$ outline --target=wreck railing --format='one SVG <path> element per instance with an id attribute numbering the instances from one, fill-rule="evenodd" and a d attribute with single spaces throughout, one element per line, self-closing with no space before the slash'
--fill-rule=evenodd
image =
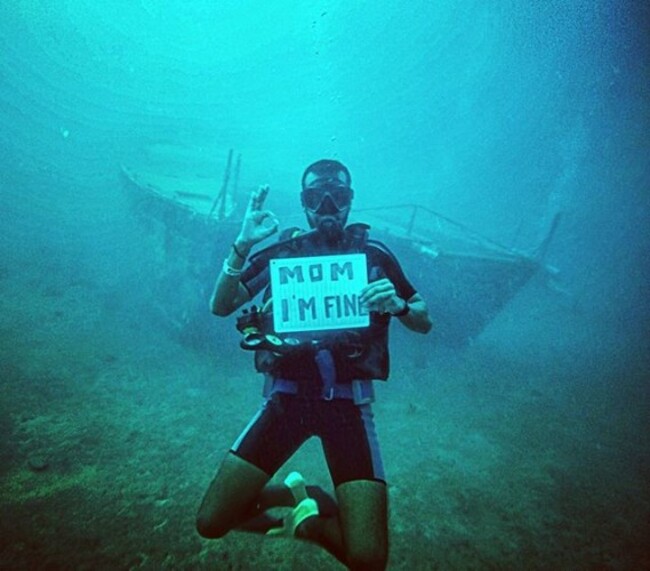
<path id="1" fill-rule="evenodd" d="M 397 209 L 411 209 L 409 219 L 406 225 L 400 224 L 404 227 L 406 236 L 410 238 L 416 239 L 414 230 L 418 213 L 421 212 L 429 214 L 455 228 L 461 231 L 465 237 L 473 239 L 482 244 L 501 250 L 510 254 L 520 254 L 513 249 L 485 236 L 478 232 L 436 211 L 418 204 L 400 204 L 402 205 L 379 206 L 375 207 L 355 209 L 356 212 L 389 211 Z"/>

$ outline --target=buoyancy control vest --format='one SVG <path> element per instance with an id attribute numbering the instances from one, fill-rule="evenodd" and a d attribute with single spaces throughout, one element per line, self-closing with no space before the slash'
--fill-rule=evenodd
<path id="1" fill-rule="evenodd" d="M 299 381 L 303 381 L 319 377 L 319 370 L 315 358 L 318 351 L 326 348 L 331 354 L 335 368 L 336 382 L 343 383 L 354 380 L 387 379 L 389 371 L 388 334 L 390 315 L 371 312 L 369 327 L 291 334 L 291 344 L 282 343 L 282 348 L 265 347 L 255 351 L 255 365 L 257 370 L 277 378 Z M 323 243 L 317 231 L 303 232 L 296 228 L 285 230 L 277 243 L 262 250 L 251 257 L 249 265 L 242 276 L 242 281 L 253 295 L 264 288 L 262 309 L 257 316 L 261 332 L 271 338 L 282 340 L 274 331 L 271 307 L 272 295 L 268 267 L 271 259 L 357 253 L 364 253 L 367 257 L 368 282 L 387 276 L 391 264 L 399 265 L 392 254 L 383 244 L 368 237 L 369 225 L 357 223 L 346 227 L 342 238 L 335 248 Z"/>

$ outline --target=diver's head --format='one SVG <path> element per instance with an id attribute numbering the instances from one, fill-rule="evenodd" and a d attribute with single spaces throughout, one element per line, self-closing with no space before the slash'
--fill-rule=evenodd
<path id="1" fill-rule="evenodd" d="M 334 160 L 322 159 L 307 167 L 302 176 L 302 182 L 301 203 L 305 210 L 310 227 L 317 229 L 325 238 L 329 242 L 334 242 L 341 238 L 350 211 L 351 203 L 354 194 L 351 185 L 351 178 L 348 169 L 340 162 Z"/>

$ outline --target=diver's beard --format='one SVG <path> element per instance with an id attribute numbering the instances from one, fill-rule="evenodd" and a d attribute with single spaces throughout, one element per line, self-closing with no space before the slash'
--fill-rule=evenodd
<path id="1" fill-rule="evenodd" d="M 343 226 L 341 222 L 336 216 L 323 216 L 318 222 L 316 227 L 320 234 L 322 235 L 326 242 L 331 244 L 339 241 L 343 236 Z"/>
<path id="2" fill-rule="evenodd" d="M 320 208 L 318 212 L 306 208 L 305 211 L 310 227 L 316 230 L 320 239 L 330 246 L 337 246 L 345 237 L 345 226 L 349 213 L 349 208 L 345 208 L 341 210 L 334 208 L 332 204 L 326 200 L 324 208 Z"/>

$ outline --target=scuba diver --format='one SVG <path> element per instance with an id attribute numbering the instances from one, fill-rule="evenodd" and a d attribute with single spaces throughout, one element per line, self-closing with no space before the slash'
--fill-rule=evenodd
<path id="1" fill-rule="evenodd" d="M 385 569 L 388 557 L 387 488 L 371 407 L 374 397 L 372 382 L 389 378 L 388 327 L 393 316 L 414 332 L 427 333 L 432 325 L 425 302 L 407 279 L 394 255 L 382 244 L 369 238 L 367 224 L 346 225 L 354 194 L 348 169 L 339 161 L 323 159 L 307 167 L 302 177 L 301 201 L 311 230 L 304 232 L 294 228 L 280 233 L 278 242 L 250 256 L 251 248 L 278 231 L 279 219 L 263 206 L 270 188 L 266 185 L 252 192 L 239 235 L 235 239 L 219 275 L 210 301 L 212 313 L 226 317 L 262 293 L 261 305 L 248 308 L 238 319 L 238 328 L 243 334 L 241 347 L 255 353 L 255 368 L 265 377 L 264 402 L 229 450 L 202 501 L 197 517 L 197 531 L 205 538 L 220 538 L 234 529 L 302 539 L 321 545 L 350 569 Z M 273 298 L 271 265 L 278 260 L 332 256 L 344 257 L 351 254 L 363 254 L 367 271 L 361 291 L 353 291 L 367 325 L 282 333 L 274 323 Z M 301 474 L 292 471 L 282 484 L 268 484 L 278 470 L 311 436 L 319 436 L 335 490 L 336 500 L 317 486 L 306 486 Z M 291 509 L 284 518 L 275 517 L 266 511 L 281 506 Z"/>

